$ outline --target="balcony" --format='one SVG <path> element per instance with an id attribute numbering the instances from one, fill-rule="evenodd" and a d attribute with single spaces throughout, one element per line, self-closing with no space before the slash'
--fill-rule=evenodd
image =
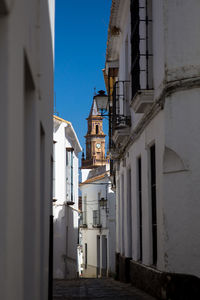
<path id="1" fill-rule="evenodd" d="M 133 98 L 131 102 L 131 106 L 136 113 L 143 113 L 152 105 L 154 98 L 154 91 L 153 89 L 149 90 L 145 89 L 147 90 L 138 90 L 138 91 Z"/>
<path id="2" fill-rule="evenodd" d="M 130 108 L 129 100 L 130 98 L 130 82 L 128 81 L 117 81 L 114 86 L 112 98 L 112 112 L 111 123 L 112 135 L 112 139 L 116 147 L 120 147 L 121 145 L 124 141 L 129 136 L 130 132 L 131 123 Z"/>

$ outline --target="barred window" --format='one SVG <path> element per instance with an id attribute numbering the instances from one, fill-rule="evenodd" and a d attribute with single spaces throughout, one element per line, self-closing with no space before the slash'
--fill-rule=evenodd
<path id="1" fill-rule="evenodd" d="M 152 0 L 131 0 L 131 53 L 131 65 L 132 87 L 132 98 L 134 97 L 138 90 L 146 90 L 153 89 L 152 70 L 153 66 L 152 41 Z"/>

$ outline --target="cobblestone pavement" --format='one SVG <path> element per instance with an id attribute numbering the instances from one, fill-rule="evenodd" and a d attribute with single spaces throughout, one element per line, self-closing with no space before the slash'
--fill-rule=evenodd
<path id="1" fill-rule="evenodd" d="M 129 284 L 122 283 L 114 280 L 110 278 L 100 279 L 88 279 L 84 279 L 68 280 L 69 281 L 63 280 L 58 280 L 54 281 L 54 287 L 53 300 L 79 299 L 91 299 L 93 300 L 101 298 L 102 299 L 118 299 L 131 300 L 129 299 L 138 300 L 156 300 L 156 299 L 139 290 L 135 288 Z"/>

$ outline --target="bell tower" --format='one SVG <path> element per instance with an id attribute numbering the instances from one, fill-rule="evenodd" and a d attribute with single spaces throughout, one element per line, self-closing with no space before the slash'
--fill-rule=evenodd
<path id="1" fill-rule="evenodd" d="M 105 136 L 106 136 L 103 131 L 103 118 L 98 111 L 98 110 L 95 98 L 93 101 L 89 116 L 87 119 L 88 125 L 88 129 L 87 133 L 85 137 L 86 141 L 86 158 L 82 157 L 82 169 L 90 169 L 98 167 L 106 164 L 107 160 L 105 157 Z"/>

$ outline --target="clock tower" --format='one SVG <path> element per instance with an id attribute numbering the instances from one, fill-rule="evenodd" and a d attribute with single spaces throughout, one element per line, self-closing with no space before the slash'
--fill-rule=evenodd
<path id="1" fill-rule="evenodd" d="M 97 107 L 96 101 L 94 98 L 93 101 L 89 116 L 87 119 L 88 125 L 88 130 L 86 136 L 85 135 L 86 141 L 86 158 L 82 157 L 82 169 L 90 169 L 105 165 L 107 163 L 107 159 L 105 157 L 105 136 L 106 136 L 103 131 L 103 118 L 100 114 Z"/>

